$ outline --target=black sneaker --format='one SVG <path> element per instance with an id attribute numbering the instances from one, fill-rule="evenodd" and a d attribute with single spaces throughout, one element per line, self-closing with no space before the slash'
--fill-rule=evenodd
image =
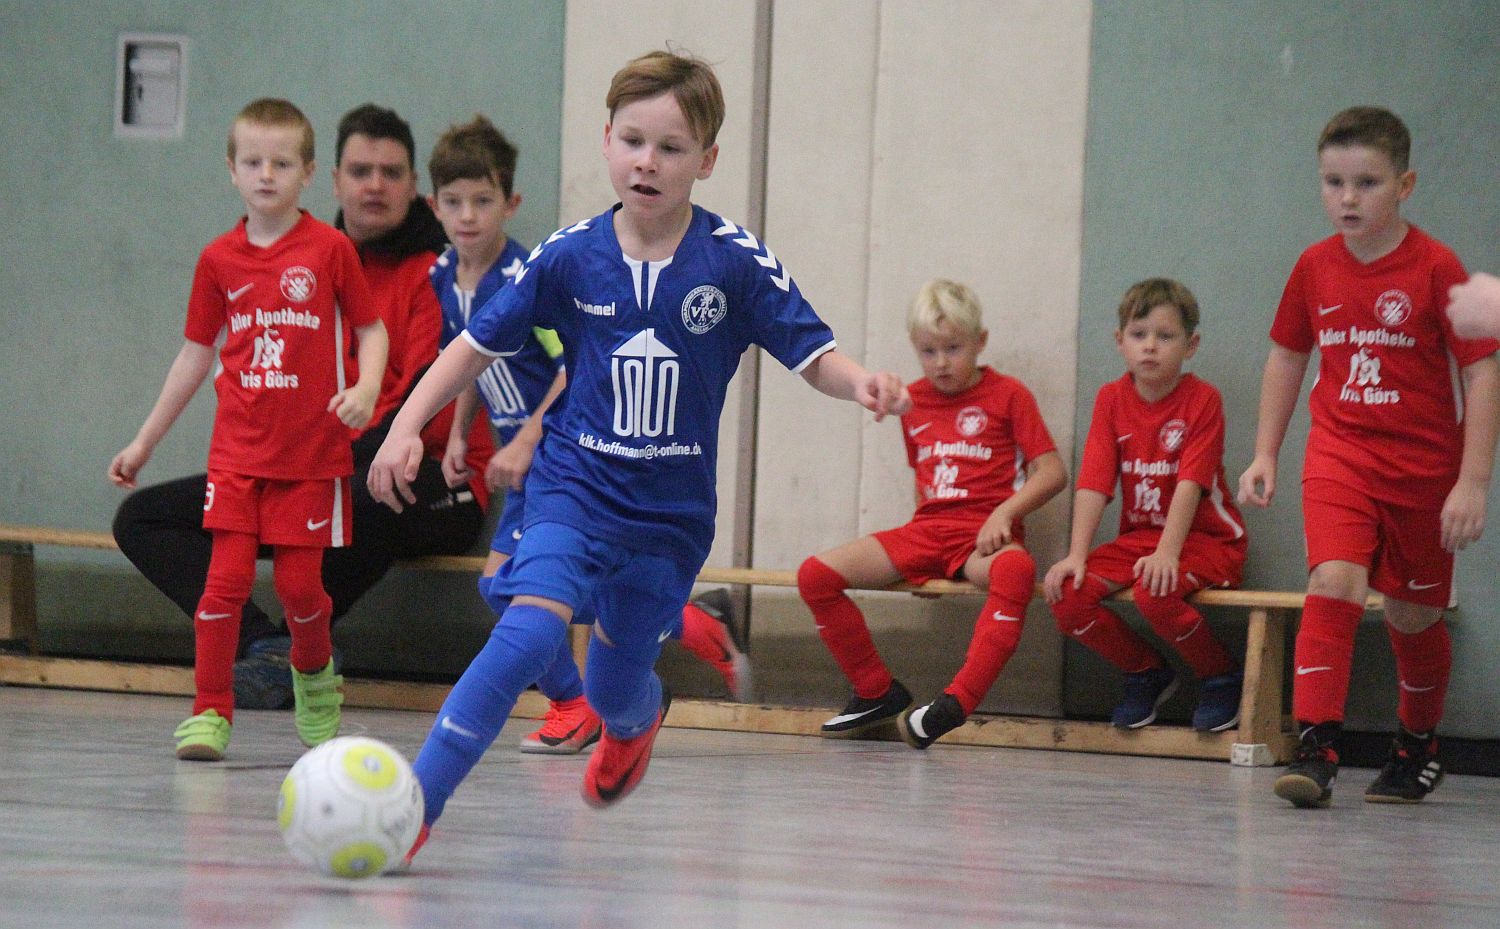
<path id="1" fill-rule="evenodd" d="M 1276 795 L 1300 808 L 1322 808 L 1330 805 L 1333 784 L 1337 776 L 1339 756 L 1331 745 L 1332 737 L 1338 731 L 1325 726 L 1309 726 L 1303 731 L 1300 743 L 1293 760 L 1286 770 L 1276 781 L 1273 788 Z"/>
<path id="2" fill-rule="evenodd" d="M 1155 721 L 1159 709 L 1176 691 L 1179 682 L 1175 673 L 1168 666 L 1125 675 L 1124 697 L 1112 714 L 1112 726 L 1125 729 L 1138 729 Z"/>
<path id="3" fill-rule="evenodd" d="M 291 638 L 287 636 L 271 636 L 251 642 L 244 657 L 233 664 L 233 690 L 236 708 L 262 710 L 284 710 L 293 708 L 294 696 L 290 662 Z M 342 668 L 342 657 L 338 649 L 333 650 L 334 669 L 337 674 Z"/>
<path id="4" fill-rule="evenodd" d="M 877 698 L 870 699 L 853 696 L 840 714 L 828 720 L 821 727 L 821 736 L 833 738 L 853 738 L 892 720 L 911 704 L 912 698 L 907 689 L 898 681 L 893 681 L 886 693 Z"/>
<path id="5" fill-rule="evenodd" d="M 1192 727 L 1199 732 L 1223 732 L 1233 727 L 1239 722 L 1243 677 L 1240 671 L 1204 679 L 1200 685 L 1199 703 L 1192 716 Z"/>
<path id="6" fill-rule="evenodd" d="M 1393 742 L 1388 760 L 1375 780 L 1367 789 L 1364 798 L 1366 802 L 1383 803 L 1417 803 L 1440 784 L 1445 774 L 1437 756 L 1437 740 L 1434 735 L 1419 736 L 1406 731 L 1403 726 L 1398 732 Z"/>
<path id="7" fill-rule="evenodd" d="M 898 717 L 897 725 L 902 738 L 909 745 L 918 749 L 925 749 L 942 736 L 961 725 L 967 719 L 956 698 L 945 692 L 929 704 L 904 712 Z"/>

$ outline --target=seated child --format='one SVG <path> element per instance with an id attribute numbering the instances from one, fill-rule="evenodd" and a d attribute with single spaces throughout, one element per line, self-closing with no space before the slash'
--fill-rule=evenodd
<path id="1" fill-rule="evenodd" d="M 1191 721 L 1197 731 L 1225 731 L 1238 723 L 1242 671 L 1185 597 L 1200 589 L 1238 586 L 1247 550 L 1246 531 L 1225 482 L 1222 463 L 1225 429 L 1221 398 L 1214 386 L 1181 369 L 1198 347 L 1199 304 L 1186 286 L 1169 279 L 1148 279 L 1129 288 L 1120 305 L 1116 342 L 1128 373 L 1098 390 L 1078 476 L 1069 554 L 1045 574 L 1044 591 L 1060 629 L 1101 655 L 1125 674 L 1125 695 L 1111 716 L 1114 726 L 1133 730 L 1150 724 L 1179 683 L 1163 656 L 1100 601 L 1123 587 L 1132 586 L 1136 606 L 1159 636 L 1177 650 L 1200 681 L 1199 702 Z M 1122 493 L 1119 535 L 1114 541 L 1089 550 L 1117 481 Z"/>
<path id="2" fill-rule="evenodd" d="M 853 686 L 854 694 L 842 712 L 821 726 L 824 737 L 854 737 L 897 717 L 903 739 L 922 749 L 964 722 L 988 691 L 1018 644 L 1035 579 L 1035 563 L 1023 546 L 1023 519 L 1066 486 L 1066 471 L 1029 390 L 1017 380 L 976 362 L 987 341 L 978 299 L 968 286 L 936 279 L 919 290 L 908 316 L 908 330 L 925 376 L 909 386 L 913 407 L 901 420 L 909 463 L 916 473 L 916 513 L 907 525 L 866 536 L 807 559 L 798 571 L 799 592 L 813 613 L 821 638 Z M 906 713 L 913 698 L 879 658 L 863 616 L 844 589 L 961 577 L 988 591 L 964 664 L 946 690 L 930 703 Z"/>

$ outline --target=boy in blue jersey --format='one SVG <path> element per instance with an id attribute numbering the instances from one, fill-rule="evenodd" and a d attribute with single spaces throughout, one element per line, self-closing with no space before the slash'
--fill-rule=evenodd
<path id="1" fill-rule="evenodd" d="M 604 152 L 617 206 L 555 233 L 535 249 L 515 277 L 475 314 L 464 334 L 442 353 L 400 411 L 369 475 L 371 494 L 397 508 L 411 499 L 407 487 L 420 460 L 419 428 L 496 358 L 520 350 L 536 326 L 555 329 L 562 341 L 570 384 L 548 415 L 527 486 L 526 524 L 516 554 L 499 569 L 487 594 L 492 603 L 508 603 L 490 638 L 453 689 L 414 764 L 428 804 L 419 848 L 453 791 L 498 734 L 521 690 L 539 678 L 565 646 L 567 625 L 577 609 L 589 605 L 597 617 L 584 680 L 588 699 L 606 726 L 586 771 L 581 794 L 591 806 L 604 807 L 628 795 L 641 781 L 670 699 L 651 669 L 709 551 L 714 530 L 717 429 L 726 389 L 744 350 L 757 343 L 823 393 L 858 402 L 879 416 L 904 413 L 911 401 L 895 374 L 874 374 L 835 350 L 835 341 L 774 255 L 749 232 L 690 203 L 693 182 L 711 176 L 724 98 L 708 64 L 660 50 L 634 60 L 616 74 L 607 95 Z"/>
<path id="2" fill-rule="evenodd" d="M 434 192 L 430 202 L 451 243 L 429 270 L 443 316 L 442 343 L 445 347 L 466 328 L 470 315 L 521 269 L 527 251 L 504 231 L 522 201 L 513 188 L 518 150 L 488 119 L 478 114 L 470 122 L 450 127 L 438 140 L 428 163 Z M 504 502 L 480 585 L 483 591 L 500 565 L 514 554 L 521 535 L 525 508 L 524 479 L 542 434 L 542 416 L 566 384 L 561 345 L 553 331 L 536 328 L 517 354 L 495 359 L 459 397 L 442 469 L 450 487 L 464 486 L 473 476 L 467 463 L 469 426 L 481 400 L 500 441 L 482 476 L 491 491 L 504 491 Z M 550 702 L 543 726 L 521 741 L 521 752 L 574 755 L 599 739 L 603 724 L 584 698 L 582 682 L 570 651 L 564 649 L 536 685 Z M 749 665 L 712 605 L 688 604 L 674 633 L 688 648 L 722 672 L 733 696 L 748 699 Z"/>

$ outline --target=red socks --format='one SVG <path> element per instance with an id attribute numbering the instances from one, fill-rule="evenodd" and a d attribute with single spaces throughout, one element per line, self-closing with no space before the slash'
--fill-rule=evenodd
<path id="1" fill-rule="evenodd" d="M 1051 608 L 1059 628 L 1065 634 L 1073 637 L 1100 655 L 1124 673 L 1135 673 L 1164 666 L 1161 656 L 1138 636 L 1112 611 L 1099 603 L 1108 593 L 1107 585 L 1096 577 L 1086 576 L 1080 589 L 1075 590 L 1070 579 L 1063 584 L 1063 598 Z"/>
<path id="2" fill-rule="evenodd" d="M 318 547 L 277 546 L 273 556 L 275 589 L 285 612 L 287 633 L 292 637 L 290 661 L 293 668 L 304 673 L 313 673 L 323 670 L 331 658 L 331 616 L 332 602 L 322 586 L 321 569 L 324 550 Z"/>
<path id="3" fill-rule="evenodd" d="M 872 699 L 882 696 L 890 688 L 893 678 L 879 656 L 862 614 L 858 608 L 844 592 L 848 581 L 814 556 L 802 562 L 797 575 L 799 593 L 813 614 L 820 637 L 845 675 L 850 681 L 857 696 Z"/>
<path id="4" fill-rule="evenodd" d="M 1000 553 L 990 564 L 988 597 L 980 614 L 963 665 L 946 691 L 958 701 L 966 716 L 971 714 L 989 690 L 1018 645 L 1022 633 L 1027 605 L 1032 596 L 1035 582 L 1035 562 L 1025 550 L 1016 549 Z"/>
<path id="5" fill-rule="evenodd" d="M 203 594 L 194 615 L 195 649 L 194 675 L 196 692 L 192 715 L 198 715 L 211 708 L 224 718 L 233 721 L 233 666 L 237 650 L 242 607 L 249 598 L 255 577 L 255 562 L 259 542 L 253 534 L 214 530 L 210 563 Z"/>
<path id="6" fill-rule="evenodd" d="M 1213 634 L 1200 612 L 1176 594 L 1156 598 L 1138 584 L 1134 590 L 1134 601 L 1137 608 L 1159 636 L 1180 654 L 1200 681 L 1230 673 L 1237 668 L 1237 664 Z"/>
<path id="7" fill-rule="evenodd" d="M 1441 720 L 1452 663 L 1451 642 L 1445 622 L 1441 619 L 1421 632 L 1406 634 L 1386 624 L 1395 655 L 1399 686 L 1398 718 L 1408 731 L 1415 734 L 1430 734 Z"/>
<path id="8" fill-rule="evenodd" d="M 1315 595 L 1307 595 L 1295 644 L 1293 692 L 1293 716 L 1301 725 L 1343 721 L 1350 676 L 1356 631 L 1364 612 L 1364 604 Z"/>

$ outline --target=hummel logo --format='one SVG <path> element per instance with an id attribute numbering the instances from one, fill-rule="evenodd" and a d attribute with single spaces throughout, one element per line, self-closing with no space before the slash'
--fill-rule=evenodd
<path id="1" fill-rule="evenodd" d="M 226 290 L 228 301 L 232 302 L 236 300 L 241 296 L 253 288 L 254 284 L 250 283 L 233 290 Z"/>
<path id="2" fill-rule="evenodd" d="M 921 432 L 930 427 L 933 423 L 929 422 L 912 428 L 908 430 L 908 435 L 913 438 Z"/>
<path id="3" fill-rule="evenodd" d="M 1300 666 L 1296 668 L 1296 675 L 1301 676 L 1315 672 L 1332 670 L 1331 666 L 1320 666 L 1304 667 Z"/>
<path id="4" fill-rule="evenodd" d="M 205 621 L 212 621 L 227 618 L 232 614 L 228 613 L 209 613 L 200 611 L 198 614 L 198 619 Z"/>
<path id="5" fill-rule="evenodd" d="M 1203 623 L 1201 617 L 1198 622 L 1193 627 L 1183 634 L 1175 638 L 1175 641 L 1182 642 L 1196 633 Z"/>
<path id="6" fill-rule="evenodd" d="M 1436 689 L 1436 685 L 1422 687 L 1418 687 L 1408 684 L 1404 679 L 1399 682 L 1401 690 L 1412 693 L 1421 693 L 1431 691 Z"/>
<path id="7" fill-rule="evenodd" d="M 1093 620 L 1088 624 L 1080 629 L 1074 630 L 1072 634 L 1078 637 L 1080 637 L 1092 628 L 1097 622 L 1097 620 Z"/>
<path id="8" fill-rule="evenodd" d="M 309 531 L 317 531 L 329 524 L 330 520 L 326 518 L 316 522 L 310 518 L 307 521 L 306 526 Z"/>
<path id="9" fill-rule="evenodd" d="M 1342 304 L 1338 304 L 1330 307 L 1324 307 L 1319 304 L 1318 311 L 1318 316 L 1324 316 L 1341 309 Z"/>
<path id="10" fill-rule="evenodd" d="M 995 611 L 992 615 L 993 619 L 1000 622 L 1020 622 L 1022 617 L 1006 615 L 999 611 Z"/>
<path id="11" fill-rule="evenodd" d="M 455 733 L 464 737 L 477 740 L 479 738 L 478 734 L 467 729 L 452 722 L 451 717 L 445 715 L 442 719 L 440 723 L 441 728 Z"/>
<path id="12" fill-rule="evenodd" d="M 1407 585 L 1408 589 L 1415 591 L 1420 591 L 1438 587 L 1440 582 L 1420 584 L 1414 581 L 1409 581 Z"/>
<path id="13" fill-rule="evenodd" d="M 294 616 L 289 618 L 289 622 L 301 624 L 309 622 L 317 618 L 321 615 L 321 611 L 315 611 L 317 612 L 304 617 L 298 617 Z"/>

